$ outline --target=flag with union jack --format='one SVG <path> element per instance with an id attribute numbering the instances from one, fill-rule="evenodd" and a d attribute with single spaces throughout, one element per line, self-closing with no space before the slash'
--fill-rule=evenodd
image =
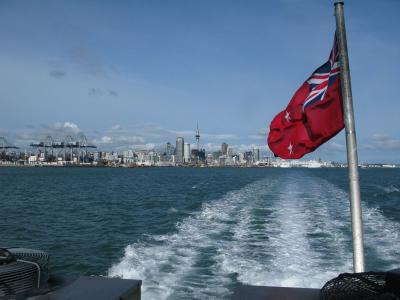
<path id="1" fill-rule="evenodd" d="M 336 36 L 334 42 L 328 61 L 321 66 L 316 70 L 312 74 L 295 93 L 285 110 L 281 112 L 272 120 L 268 137 L 268 145 L 272 152 L 277 156 L 287 159 L 292 159 L 299 158 L 312 151 L 334 136 L 344 128 L 340 76 L 340 67 L 339 54 Z"/>

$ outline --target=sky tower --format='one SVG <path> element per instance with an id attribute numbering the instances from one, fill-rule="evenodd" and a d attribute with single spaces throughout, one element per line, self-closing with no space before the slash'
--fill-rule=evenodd
<path id="1" fill-rule="evenodd" d="M 198 121 L 197 124 L 197 128 L 195 138 L 196 138 L 197 146 L 197 150 L 200 151 L 199 146 L 200 135 L 198 125 Z"/>

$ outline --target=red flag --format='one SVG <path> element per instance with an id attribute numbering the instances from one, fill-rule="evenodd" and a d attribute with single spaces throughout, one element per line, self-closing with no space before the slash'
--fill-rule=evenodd
<path id="1" fill-rule="evenodd" d="M 316 70 L 303 84 L 295 93 L 285 110 L 281 112 L 272 120 L 268 137 L 268 146 L 275 155 L 285 159 L 295 159 L 303 157 L 304 155 L 313 151 L 325 142 L 336 135 L 344 128 L 340 76 L 339 56 L 336 38 L 328 61 Z"/>

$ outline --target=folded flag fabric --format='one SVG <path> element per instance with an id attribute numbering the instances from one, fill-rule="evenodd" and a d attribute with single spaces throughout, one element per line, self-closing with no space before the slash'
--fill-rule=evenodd
<path id="1" fill-rule="evenodd" d="M 327 62 L 318 68 L 303 84 L 296 92 L 293 96 L 285 110 L 281 112 L 272 120 L 268 137 L 268 144 L 270 149 L 275 155 L 285 159 L 297 159 L 313 151 L 325 142 L 333 137 L 344 128 L 340 75 L 340 67 L 337 40 L 335 34 L 334 44 Z"/>

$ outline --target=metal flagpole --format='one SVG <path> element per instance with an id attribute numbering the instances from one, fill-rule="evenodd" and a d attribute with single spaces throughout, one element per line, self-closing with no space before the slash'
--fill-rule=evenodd
<path id="1" fill-rule="evenodd" d="M 341 73 L 341 84 L 343 104 L 347 151 L 347 155 L 349 174 L 350 196 L 352 227 L 353 249 L 353 266 L 354 272 L 364 272 L 364 259 L 363 238 L 362 217 L 360 193 L 358 166 L 358 160 L 355 128 L 353 108 L 350 75 L 348 55 L 345 24 L 344 17 L 343 2 L 335 2 L 336 31 L 338 42 Z"/>

